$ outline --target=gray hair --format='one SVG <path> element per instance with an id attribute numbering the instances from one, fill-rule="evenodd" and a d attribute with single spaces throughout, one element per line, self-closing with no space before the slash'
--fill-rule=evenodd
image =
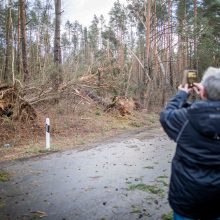
<path id="1" fill-rule="evenodd" d="M 220 100 L 220 68 L 209 67 L 204 74 L 201 82 L 205 89 L 207 98 L 211 100 Z"/>

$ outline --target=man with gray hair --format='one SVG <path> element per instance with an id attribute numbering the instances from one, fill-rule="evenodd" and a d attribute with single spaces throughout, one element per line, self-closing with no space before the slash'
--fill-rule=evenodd
<path id="1" fill-rule="evenodd" d="M 209 67 L 207 71 L 205 73 L 202 80 L 201 85 L 199 85 L 197 84 L 204 94 L 203 98 L 205 99 L 212 100 L 220 100 L 220 69 L 215 68 L 211 67 Z M 198 94 L 198 91 L 197 92 Z"/>
<path id="2" fill-rule="evenodd" d="M 189 88 L 187 84 L 179 86 L 177 94 L 170 100 L 165 108 L 160 115 L 160 122 L 168 136 L 177 143 L 176 150 L 172 163 L 172 168 L 169 191 L 169 202 L 174 212 L 174 220 L 193 220 L 197 219 L 202 220 L 220 219 L 220 69 L 209 67 L 202 79 L 201 83 L 194 83 L 192 88 Z M 200 95 L 201 100 L 195 102 L 190 105 L 186 105 L 187 99 L 193 90 Z"/>

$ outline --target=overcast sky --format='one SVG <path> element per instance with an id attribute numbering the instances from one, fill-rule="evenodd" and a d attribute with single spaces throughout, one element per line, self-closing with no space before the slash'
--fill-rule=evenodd
<path id="1" fill-rule="evenodd" d="M 90 25 L 94 15 L 95 14 L 99 17 L 102 13 L 107 21 L 108 21 L 108 13 L 113 6 L 113 5 L 116 0 L 63 0 L 62 3 L 62 7 L 64 11 L 62 19 L 63 23 L 64 24 L 66 20 L 70 20 L 72 22 L 76 20 L 78 20 L 80 24 L 84 26 L 88 26 Z M 120 3 L 125 4 L 126 4 L 126 0 L 120 0 Z"/>

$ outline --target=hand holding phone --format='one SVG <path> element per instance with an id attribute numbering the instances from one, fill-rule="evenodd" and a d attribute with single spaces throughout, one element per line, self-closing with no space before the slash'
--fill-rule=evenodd
<path id="1" fill-rule="evenodd" d="M 198 75 L 196 70 L 185 70 L 184 73 L 183 82 L 182 80 L 182 85 L 188 84 L 189 88 L 192 88 L 194 84 L 194 83 L 198 82 Z"/>

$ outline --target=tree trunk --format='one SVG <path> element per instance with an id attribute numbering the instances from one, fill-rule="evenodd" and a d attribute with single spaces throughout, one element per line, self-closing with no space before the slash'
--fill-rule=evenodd
<path id="1" fill-rule="evenodd" d="M 55 76 L 54 89 L 57 90 L 59 86 L 62 82 L 62 66 L 61 47 L 61 38 L 60 34 L 61 18 L 61 0 L 54 0 L 55 4 L 55 28 L 54 45 L 54 61 L 56 70 L 55 71 Z"/>
<path id="2" fill-rule="evenodd" d="M 28 67 L 27 54 L 27 45 L 26 28 L 26 19 L 25 4 L 25 0 L 20 0 L 20 9 L 21 25 L 21 29 L 22 45 L 22 58 L 23 66 L 24 78 L 24 82 L 28 82 L 30 78 Z"/>
<path id="3" fill-rule="evenodd" d="M 3 77 L 2 76 L 4 82 L 8 84 L 13 84 L 14 78 L 13 60 L 13 36 L 12 34 L 13 30 L 12 21 L 12 0 L 9 0 L 8 3 L 7 21 L 6 28 L 6 51 L 5 64 L 5 68 L 4 72 Z"/>
<path id="4" fill-rule="evenodd" d="M 61 39 L 60 34 L 61 18 L 61 0 L 55 0 L 55 29 L 54 46 L 54 63 L 59 64 L 63 63 L 62 62 L 61 55 L 61 41 L 60 43 Z"/>
<path id="5" fill-rule="evenodd" d="M 197 0 L 194 0 L 194 67 L 198 72 L 198 60 L 197 45 L 197 19 L 198 15 L 197 6 Z"/>
<path id="6" fill-rule="evenodd" d="M 18 23 L 17 34 L 17 61 L 16 59 L 17 74 L 20 75 L 21 73 L 21 68 L 22 70 L 21 63 L 22 62 L 21 55 L 21 18 L 20 7 L 18 7 L 18 21 L 17 25 Z"/>
<path id="7" fill-rule="evenodd" d="M 119 55 L 118 64 L 120 71 L 121 72 L 123 72 L 124 64 L 124 47 L 122 43 L 121 43 L 119 47 L 119 53 L 118 51 Z M 120 30 L 120 36 L 119 39 L 120 37 L 120 42 L 123 42 L 122 30 Z"/>
<path id="8" fill-rule="evenodd" d="M 84 38 L 84 55 L 85 63 L 87 63 L 89 57 L 88 52 L 88 37 L 87 28 L 85 27 L 83 32 Z"/>
<path id="9" fill-rule="evenodd" d="M 153 47 L 152 47 L 154 59 L 155 66 L 154 69 L 156 74 L 158 74 L 159 70 L 158 62 L 157 55 L 158 57 L 158 52 L 157 47 L 158 47 L 157 43 L 158 33 L 158 27 L 157 12 L 157 5 L 155 0 L 154 5 L 154 21 L 153 28 L 154 26 L 153 37 Z"/>
<path id="10" fill-rule="evenodd" d="M 150 62 L 150 42 L 151 44 L 150 40 L 151 24 L 151 0 L 147 0 L 149 1 L 145 2 L 145 9 L 146 25 L 146 50 L 145 61 L 145 65 L 147 69 L 148 73 L 149 72 Z"/>
<path id="11" fill-rule="evenodd" d="M 145 31 L 146 35 L 146 41 L 145 58 L 144 72 L 143 77 L 143 87 L 142 87 L 140 96 L 141 98 L 141 103 L 144 107 L 145 105 L 145 93 L 147 85 L 147 81 L 149 77 L 150 73 L 150 50 L 151 46 L 150 43 L 151 21 L 151 0 L 145 1 L 145 9 L 146 27 Z"/>
<path id="12" fill-rule="evenodd" d="M 167 59 L 168 64 L 168 68 L 170 83 L 171 89 L 174 90 L 174 79 L 172 67 L 172 0 L 168 0 L 168 25 L 167 30 L 168 34 L 167 32 L 168 49 L 168 61 Z"/>
<path id="13" fill-rule="evenodd" d="M 180 12 L 179 11 L 178 22 L 179 31 L 178 36 L 178 67 L 179 77 L 178 81 L 181 82 L 183 76 L 182 76 L 184 69 L 188 68 L 187 67 L 186 54 L 186 35 L 185 31 L 186 29 L 186 0 L 183 0 L 179 2 L 179 7 L 178 5 Z"/>

